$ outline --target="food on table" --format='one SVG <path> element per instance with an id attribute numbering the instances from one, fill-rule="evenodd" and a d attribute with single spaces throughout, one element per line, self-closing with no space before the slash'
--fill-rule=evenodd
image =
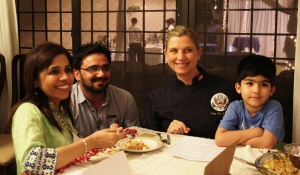
<path id="1" fill-rule="evenodd" d="M 126 143 L 122 145 L 123 150 L 124 149 L 133 150 L 148 150 L 150 147 L 141 140 L 131 139 L 127 141 L 126 142 Z"/>
<path id="2" fill-rule="evenodd" d="M 124 131 L 125 134 L 131 133 L 132 134 L 136 136 L 137 136 L 137 130 L 135 129 L 126 128 Z"/>
<path id="3" fill-rule="evenodd" d="M 147 133 L 143 133 L 138 135 L 141 137 L 148 137 L 152 138 L 158 136 L 155 134 Z"/>
<path id="4" fill-rule="evenodd" d="M 276 172 L 277 174 L 282 175 L 300 175 L 300 170 L 294 166 L 290 159 L 283 153 L 278 153 L 279 155 L 278 157 L 275 153 L 273 157 L 266 160 L 262 163 L 262 166 L 268 169 Z"/>

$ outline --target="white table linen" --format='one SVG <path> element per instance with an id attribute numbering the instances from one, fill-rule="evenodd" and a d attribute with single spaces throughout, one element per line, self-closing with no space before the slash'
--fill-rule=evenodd
<path id="1" fill-rule="evenodd" d="M 162 63 L 163 63 L 163 49 L 162 45 L 148 44 L 145 47 L 145 52 L 152 53 L 156 53 L 154 54 L 145 54 L 145 63 L 147 63 L 149 65 L 156 65 Z"/>
<path id="2" fill-rule="evenodd" d="M 209 162 L 190 161 L 180 158 L 175 157 L 169 154 L 167 150 L 171 145 L 164 144 L 164 146 L 160 149 L 142 154 L 138 153 L 126 153 L 130 168 L 133 175 L 189 175 L 204 174 L 205 167 Z M 257 157 L 261 156 L 263 151 L 265 153 L 269 150 L 265 149 L 250 148 L 252 147 L 248 145 L 246 146 L 237 146 L 234 156 L 247 160 L 254 163 Z M 230 171 L 231 175 L 262 175 L 256 168 L 246 164 L 238 161 L 234 159 L 231 166 Z M 73 166 L 65 171 L 64 175 L 70 175 L 81 174 L 82 171 L 88 167 L 92 166 L 92 162 L 88 162 L 83 164 Z M 157 131 L 149 130 L 144 128 L 136 127 L 131 128 L 137 129 L 139 134 L 144 133 L 154 133 Z M 175 135 L 171 134 L 171 144 L 174 144 L 181 140 L 182 135 Z M 166 133 L 162 133 L 162 137 L 166 139 Z"/>

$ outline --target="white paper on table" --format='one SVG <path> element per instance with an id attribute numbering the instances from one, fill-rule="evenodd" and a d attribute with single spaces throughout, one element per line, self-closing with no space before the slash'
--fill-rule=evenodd
<path id="1" fill-rule="evenodd" d="M 128 159 L 123 151 L 120 152 L 94 165 L 83 172 L 82 175 L 97 175 L 101 174 L 108 175 L 121 175 L 119 174 L 126 175 L 132 175 L 129 165 Z"/>
<path id="2" fill-rule="evenodd" d="M 199 161 L 211 161 L 225 149 L 225 147 L 219 147 L 216 145 L 214 140 L 210 139 L 195 137 L 187 136 L 183 136 L 182 140 L 168 148 L 167 151 L 168 152 L 174 156 L 180 157 L 188 160 Z"/>

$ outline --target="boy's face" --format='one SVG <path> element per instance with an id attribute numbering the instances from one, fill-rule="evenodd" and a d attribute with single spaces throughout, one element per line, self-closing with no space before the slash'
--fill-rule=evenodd
<path id="1" fill-rule="evenodd" d="M 245 106 L 249 112 L 253 115 L 261 109 L 267 101 L 268 101 L 269 97 L 273 95 L 276 89 L 275 86 L 271 86 L 271 84 L 268 79 L 260 75 L 252 77 L 249 76 L 245 78 L 245 79 L 241 81 L 241 84 L 236 83 L 235 86 L 237 92 L 241 95 L 244 102 Z"/>

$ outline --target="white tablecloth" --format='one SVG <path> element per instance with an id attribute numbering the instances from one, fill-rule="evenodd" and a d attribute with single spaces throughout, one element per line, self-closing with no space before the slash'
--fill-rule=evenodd
<path id="1" fill-rule="evenodd" d="M 132 153 L 126 153 L 129 163 L 130 168 L 133 175 L 200 175 L 204 173 L 205 166 L 210 162 L 203 162 L 191 161 L 171 156 L 166 150 L 170 145 L 163 144 L 165 145 L 160 149 L 142 154 Z M 256 158 L 263 154 L 259 151 L 265 152 L 269 151 L 266 149 L 262 149 L 252 148 L 249 146 L 238 146 L 235 152 L 235 156 L 250 161 L 254 163 Z M 234 159 L 231 166 L 230 171 L 231 175 L 262 175 L 256 168 L 246 164 L 238 161 Z M 77 165 L 67 169 L 64 175 L 71 175 L 80 174 L 86 167 L 93 166 L 90 162 L 83 165 Z M 177 143 L 182 137 L 181 135 L 171 135 L 171 144 Z M 141 128 L 133 127 L 138 130 L 138 133 L 155 133 L 154 131 Z M 162 133 L 162 135 L 164 138 L 166 133 Z"/>
<path id="2" fill-rule="evenodd" d="M 150 54 L 145 54 L 145 63 L 147 63 L 149 65 L 156 65 L 162 63 L 163 63 L 163 50 L 162 46 L 153 44 L 147 44 L 145 48 L 145 52 L 152 53 Z M 151 54 L 154 53 L 156 54 Z"/>

